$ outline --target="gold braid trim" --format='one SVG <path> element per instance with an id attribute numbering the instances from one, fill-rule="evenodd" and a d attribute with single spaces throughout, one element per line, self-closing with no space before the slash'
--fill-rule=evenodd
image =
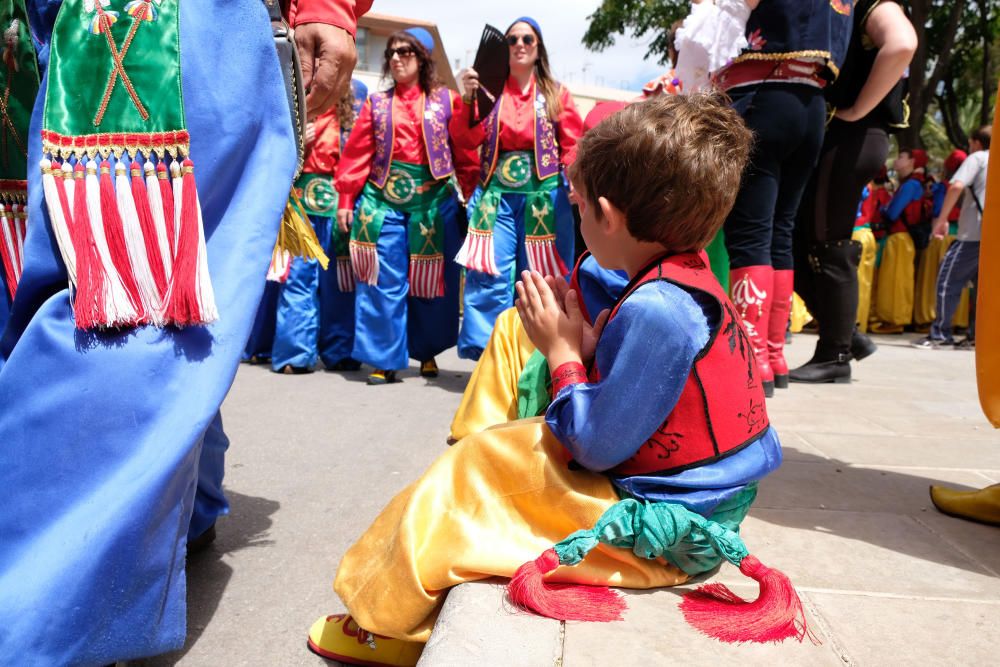
<path id="1" fill-rule="evenodd" d="M 79 159 L 85 156 L 93 159 L 99 155 L 106 159 L 113 154 L 118 160 L 126 152 L 133 157 L 139 152 L 146 154 L 153 154 L 162 159 L 166 156 L 173 158 L 180 158 L 190 155 L 190 143 L 183 143 L 165 144 L 161 143 L 113 144 L 102 144 L 98 146 L 78 147 L 71 147 L 61 146 L 50 141 L 42 140 L 43 153 L 59 158 L 75 157 Z"/>
<path id="2" fill-rule="evenodd" d="M 733 60 L 733 64 L 746 61 L 776 61 L 793 60 L 801 58 L 821 58 L 826 61 L 822 64 L 832 71 L 835 79 L 839 74 L 839 68 L 832 62 L 830 52 L 821 50 L 804 50 L 791 52 L 777 53 L 747 52 L 740 55 Z"/>

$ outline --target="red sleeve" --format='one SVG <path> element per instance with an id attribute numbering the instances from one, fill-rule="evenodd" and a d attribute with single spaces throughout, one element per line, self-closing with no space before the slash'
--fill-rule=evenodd
<path id="1" fill-rule="evenodd" d="M 306 23 L 323 23 L 341 27 L 355 37 L 357 26 L 357 20 L 369 10 L 372 4 L 372 0 L 292 0 L 289 10 L 289 21 L 292 27 Z"/>
<path id="2" fill-rule="evenodd" d="M 332 175 L 336 166 L 340 150 L 340 129 L 337 117 L 337 106 L 315 118 L 315 138 L 313 143 L 307 146 L 303 167 L 303 172 L 308 173 Z"/>
<path id="3" fill-rule="evenodd" d="M 355 121 L 346 145 L 342 152 L 335 180 L 335 188 L 339 195 L 338 210 L 353 210 L 355 201 L 368 178 L 375 149 L 371 112 L 370 98 L 365 104 Z"/>
<path id="4" fill-rule="evenodd" d="M 580 362 L 566 362 L 555 369 L 551 371 L 551 391 L 553 398 L 557 396 L 562 389 L 568 386 L 575 384 L 586 383 L 588 379 L 586 368 Z"/>
<path id="5" fill-rule="evenodd" d="M 855 226 L 861 226 L 865 224 L 871 224 L 877 211 L 878 206 L 877 197 L 874 193 L 870 193 L 869 197 L 864 200 L 861 205 L 861 213 L 856 221 Z"/>
<path id="6" fill-rule="evenodd" d="M 559 117 L 559 134 L 558 138 L 561 156 L 560 161 L 565 168 L 571 165 L 575 159 L 577 144 L 583 132 L 583 121 L 576 107 L 571 94 L 565 86 L 560 87 L 560 99 L 562 107 L 562 111 Z"/>
<path id="7" fill-rule="evenodd" d="M 470 118 L 476 105 L 475 101 L 470 105 L 464 103 L 459 96 L 455 95 L 457 100 L 453 105 L 453 113 L 449 126 L 449 130 L 453 143 L 458 147 L 477 149 L 485 140 L 485 130 L 482 122 L 477 123 L 474 127 L 470 127 Z"/>
<path id="8" fill-rule="evenodd" d="M 452 115 L 449 127 L 449 131 L 451 135 L 456 175 L 466 201 L 471 196 L 478 180 L 480 164 L 478 148 L 479 143 L 473 143 L 474 135 L 469 130 L 468 124 L 469 114 L 469 105 L 465 104 L 457 93 L 452 92 Z"/>

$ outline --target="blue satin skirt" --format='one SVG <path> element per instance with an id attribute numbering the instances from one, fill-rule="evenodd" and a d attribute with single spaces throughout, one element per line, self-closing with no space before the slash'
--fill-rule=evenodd
<path id="1" fill-rule="evenodd" d="M 498 315 L 514 305 L 514 285 L 521 271 L 528 269 L 524 223 L 526 195 L 515 193 L 502 193 L 493 233 L 496 265 L 500 275 L 495 276 L 477 271 L 466 271 L 463 318 L 458 344 L 458 353 L 461 358 L 478 360 L 489 339 Z M 561 186 L 551 192 L 556 218 L 556 249 L 568 268 L 573 266 L 575 240 L 573 215 L 566 188 Z M 470 219 L 482 193 L 480 186 L 469 201 L 468 212 Z"/>
<path id="2" fill-rule="evenodd" d="M 378 285 L 372 286 L 358 282 L 356 289 L 354 358 L 377 369 L 394 370 L 406 368 L 411 358 L 421 361 L 428 360 L 455 345 L 458 337 L 459 289 L 460 267 L 451 260 L 457 253 L 461 244 L 457 225 L 458 201 L 453 196 L 442 204 L 441 213 L 444 220 L 445 296 L 432 299 L 410 297 L 408 277 L 409 267 L 409 215 L 395 209 L 387 213 L 376 245 L 379 261 Z"/>
<path id="3" fill-rule="evenodd" d="M 242 360 L 248 360 L 254 358 L 270 360 L 274 341 L 278 297 L 281 287 L 279 283 L 268 281 L 265 287 L 252 327 L 250 335 L 244 349 Z"/>
<path id="4" fill-rule="evenodd" d="M 225 507 L 220 487 L 225 440 L 217 412 L 233 380 L 264 288 L 266 269 L 296 167 L 292 127 L 267 13 L 259 0 L 207 0 L 179 5 L 184 102 L 206 232 L 209 266 L 221 318 L 211 326 L 182 329 L 145 328 L 88 335 L 75 329 L 65 275 L 44 207 L 39 173 L 29 173 L 30 228 L 27 235 L 25 271 L 0 348 L 0 645 L 0 665 L 99 665 L 163 653 L 184 645 L 186 609 L 185 557 L 188 534 L 208 526 Z M 28 0 L 34 36 L 43 43 L 38 58 L 43 66 L 57 1 Z M 32 118 L 28 164 L 39 164 L 43 97 L 39 95 Z"/>
<path id="5" fill-rule="evenodd" d="M 310 216 L 317 237 L 331 259 L 330 269 L 324 271 L 316 259 L 295 258 L 286 281 L 280 290 L 277 307 L 277 322 L 272 354 L 272 369 L 279 370 L 286 365 L 307 368 L 312 368 L 320 357 L 328 368 L 342 360 L 350 358 L 354 341 L 354 292 L 344 293 L 339 291 L 331 243 L 332 219 L 320 216 Z"/>

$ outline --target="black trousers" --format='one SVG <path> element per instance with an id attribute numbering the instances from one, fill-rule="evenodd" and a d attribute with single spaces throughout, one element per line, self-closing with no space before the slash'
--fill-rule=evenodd
<path id="1" fill-rule="evenodd" d="M 808 269 L 808 258 L 820 245 L 837 243 L 851 238 L 863 189 L 877 174 L 887 157 L 889 146 L 888 135 L 883 127 L 834 120 L 826 133 L 818 163 L 807 186 L 796 218 L 794 252 L 796 270 L 795 288 L 811 312 L 818 313 L 816 288 L 812 273 Z M 843 290 L 824 291 L 823 299 L 838 299 L 840 292 L 852 289 L 857 292 L 856 273 Z"/>
<path id="2" fill-rule="evenodd" d="M 733 107 L 739 111 L 755 136 L 750 163 L 743 177 L 737 199 L 724 227 L 727 248 L 732 268 L 769 264 L 778 270 L 793 269 L 792 239 L 795 217 L 802 195 L 821 149 L 826 106 L 820 88 L 801 84 L 766 83 L 729 91 Z"/>

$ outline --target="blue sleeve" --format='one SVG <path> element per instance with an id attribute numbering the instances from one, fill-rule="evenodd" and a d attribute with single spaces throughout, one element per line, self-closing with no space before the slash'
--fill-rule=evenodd
<path id="1" fill-rule="evenodd" d="M 923 187 L 918 181 L 911 179 L 904 182 L 894 196 L 885 210 L 885 214 L 889 220 L 895 221 L 898 220 L 907 206 L 914 201 L 919 200 L 923 195 Z"/>
<path id="2" fill-rule="evenodd" d="M 943 183 L 936 183 L 933 187 L 932 193 L 933 201 L 933 205 L 932 214 L 935 218 L 940 215 L 943 204 L 944 197 L 947 189 L 947 185 Z"/>
<path id="3" fill-rule="evenodd" d="M 592 256 L 587 256 L 581 264 L 577 273 L 577 278 L 581 293 L 581 297 L 587 313 L 592 320 L 598 316 L 602 310 L 612 308 L 628 283 L 628 276 L 623 271 L 603 269 Z"/>
<path id="4" fill-rule="evenodd" d="M 663 280 L 640 286 L 624 303 L 613 320 L 606 326 L 598 345 L 596 362 L 601 373 L 600 382 L 571 385 L 561 391 L 546 411 L 546 420 L 551 430 L 578 463 L 590 470 L 604 471 L 630 458 L 664 421 L 676 403 L 686 383 L 695 357 L 709 340 L 710 320 L 716 321 L 717 314 L 705 312 L 718 307 L 710 298 L 703 305 L 689 292 Z"/>

